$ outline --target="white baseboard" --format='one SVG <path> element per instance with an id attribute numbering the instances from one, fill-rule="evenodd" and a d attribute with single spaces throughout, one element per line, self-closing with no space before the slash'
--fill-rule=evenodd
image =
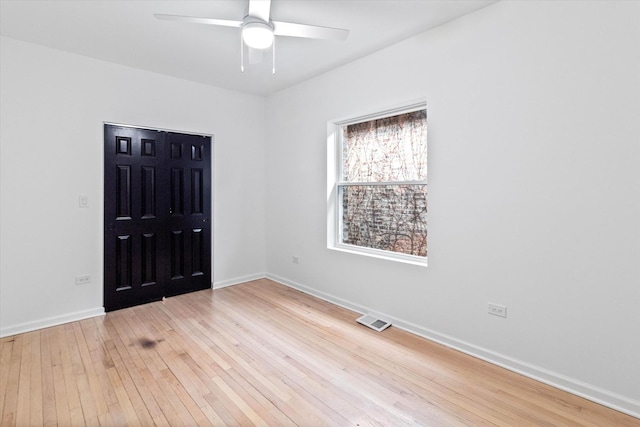
<path id="1" fill-rule="evenodd" d="M 7 327 L 0 328 L 0 338 L 33 331 L 36 330 L 60 325 L 71 322 L 104 315 L 105 312 L 103 307 L 97 308 L 46 318 Z"/>
<path id="2" fill-rule="evenodd" d="M 213 289 L 218 289 L 243 283 L 264 278 L 267 277 L 266 273 L 255 273 L 257 274 L 248 275 L 234 278 L 221 281 L 213 282 Z"/>
<path id="3" fill-rule="evenodd" d="M 565 391 L 634 417 L 640 418 L 640 401 L 635 400 L 610 391 L 540 367 L 492 351 L 411 323 L 398 318 L 374 311 L 362 306 L 327 293 L 316 290 L 279 276 L 267 273 L 266 277 L 277 282 L 345 308 L 361 314 L 370 314 L 394 324 L 393 326 L 456 350 L 554 387 Z"/>

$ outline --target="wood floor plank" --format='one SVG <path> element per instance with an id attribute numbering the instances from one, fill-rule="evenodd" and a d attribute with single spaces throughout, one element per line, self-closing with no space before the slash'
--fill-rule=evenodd
<path id="1" fill-rule="evenodd" d="M 0 339 L 0 414 L 4 413 L 5 400 L 9 386 L 9 381 L 12 351 L 14 346 L 15 339 L 11 337 Z M 2 421 L 2 417 L 0 415 L 0 422 Z"/>
<path id="2" fill-rule="evenodd" d="M 17 398 L 16 421 L 17 425 L 29 425 L 30 405 L 31 399 L 30 392 L 31 358 L 30 356 L 32 343 L 34 336 L 38 335 L 38 331 L 25 334 L 21 349 L 20 364 L 19 378 Z"/>
<path id="3" fill-rule="evenodd" d="M 50 341 L 53 333 L 52 329 L 50 328 L 41 331 L 41 347 L 39 356 L 41 360 L 42 402 L 42 426 L 57 426 L 56 406 L 54 381 L 52 365 Z"/>
<path id="4" fill-rule="evenodd" d="M 60 358 L 65 386 L 65 394 L 69 410 L 70 420 L 70 425 L 75 426 L 83 426 L 86 424 L 80 396 L 80 388 L 78 387 L 77 376 L 82 374 L 82 367 L 79 365 L 75 355 L 75 338 L 73 332 L 73 324 L 69 323 L 61 326 L 59 329 L 60 348 Z"/>
<path id="5" fill-rule="evenodd" d="M 11 337 L 11 353 L 10 366 L 7 377 L 3 411 L 0 415 L 0 425 L 15 425 L 16 421 L 16 417 L 18 397 L 21 358 L 22 354 L 22 344 L 25 338 L 26 334 Z"/>
<path id="6" fill-rule="evenodd" d="M 93 324 L 90 320 L 83 321 L 74 323 L 73 328 L 78 350 L 79 356 L 82 363 L 85 374 L 82 378 L 86 383 L 87 398 L 91 400 L 91 406 L 94 408 L 90 418 L 97 420 L 103 415 L 108 413 L 108 405 L 105 399 L 99 376 L 96 369 L 87 340 L 87 337 L 84 332 L 83 324 Z M 83 402 L 83 406 L 88 406 L 88 403 Z M 102 370 L 100 364 L 97 369 Z"/>
<path id="7" fill-rule="evenodd" d="M 59 425 L 71 425 L 71 416 L 69 406 L 69 400 L 67 394 L 67 388 L 66 383 L 71 380 L 66 378 L 62 364 L 62 357 L 60 348 L 62 327 L 57 327 L 47 330 L 52 339 L 49 341 L 51 366 L 53 380 L 56 414 L 56 420 Z"/>
<path id="8" fill-rule="evenodd" d="M 30 355 L 31 359 L 30 389 L 29 393 L 30 397 L 30 404 L 29 425 L 35 425 L 39 426 L 44 424 L 43 413 L 43 388 L 42 379 L 41 350 L 41 337 L 44 331 L 38 331 L 37 335 L 35 335 L 32 343 Z"/>
<path id="9" fill-rule="evenodd" d="M 0 339 L 0 426 L 44 425 L 49 426 L 97 425 L 216 426 L 392 426 L 413 425 L 442 426 L 607 426 L 640 427 L 639 420 L 392 327 L 379 334 L 354 322 L 358 314 L 265 279 L 221 289 L 201 291 L 111 313 L 100 317 Z"/>
<path id="10" fill-rule="evenodd" d="M 139 419 L 125 387 L 119 374 L 116 368 L 108 368 L 107 371 L 112 386 L 118 398 L 118 401 L 125 419 L 128 423 L 135 424 L 141 424 L 141 420 Z"/>

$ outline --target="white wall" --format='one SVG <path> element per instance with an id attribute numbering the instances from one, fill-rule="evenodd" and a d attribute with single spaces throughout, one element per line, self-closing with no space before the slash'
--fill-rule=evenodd
<path id="1" fill-rule="evenodd" d="M 631 413 L 640 414 L 640 130 L 640 2 L 501 2 L 269 97 L 268 101 L 267 202 L 267 269 L 271 277 L 353 308 L 383 313 L 401 326 Z M 426 268 L 331 251 L 326 248 L 326 123 L 330 120 L 363 114 L 421 98 L 428 99 L 429 179 L 429 264 Z M 508 319 L 487 315 L 487 301 L 508 306 Z M 293 255 L 300 257 L 300 264 L 290 262 Z"/>
<path id="2" fill-rule="evenodd" d="M 265 274 L 264 129 L 264 98 L 214 88 L 61 52 L 2 37 L 0 48 L 0 163 L 1 242 L 0 247 L 0 336 L 102 312 L 103 231 L 103 121 L 214 134 L 213 181 L 214 214 L 213 280 L 218 286 Z M 75 275 L 92 275 L 92 284 L 75 286 Z M 77 199 L 80 194 L 89 196 L 89 209 L 79 209 Z"/>

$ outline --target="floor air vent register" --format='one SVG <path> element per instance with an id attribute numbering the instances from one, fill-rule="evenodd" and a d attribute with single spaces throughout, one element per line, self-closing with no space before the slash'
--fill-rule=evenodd
<path id="1" fill-rule="evenodd" d="M 385 321 L 370 315 L 364 315 L 356 320 L 357 322 L 377 331 L 378 332 L 382 331 L 392 324 Z"/>

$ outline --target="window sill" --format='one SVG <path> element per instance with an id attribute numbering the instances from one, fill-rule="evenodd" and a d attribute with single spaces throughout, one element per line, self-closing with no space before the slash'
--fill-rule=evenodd
<path id="1" fill-rule="evenodd" d="M 428 265 L 427 258 L 409 255 L 399 254 L 391 254 L 387 252 L 374 249 L 357 247 L 351 245 L 337 244 L 332 246 L 328 246 L 328 249 L 336 251 L 365 256 L 395 262 L 414 265 L 421 267 L 427 267 Z"/>

